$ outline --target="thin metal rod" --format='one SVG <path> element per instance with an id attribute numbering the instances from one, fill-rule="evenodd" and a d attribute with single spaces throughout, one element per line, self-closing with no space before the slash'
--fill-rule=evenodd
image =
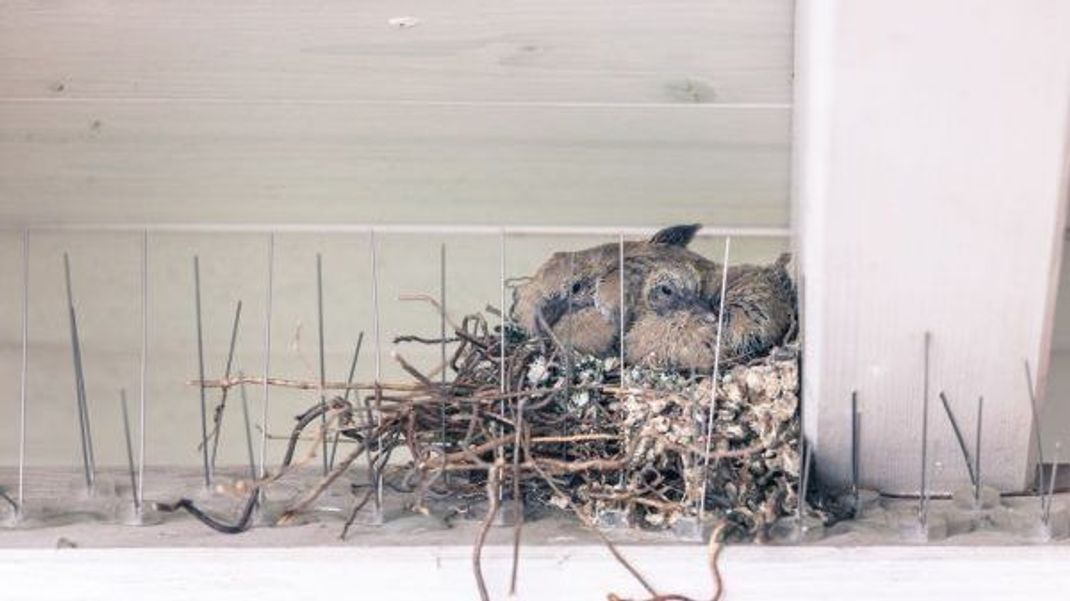
<path id="1" fill-rule="evenodd" d="M 1058 472 L 1061 447 L 1061 443 L 1056 441 L 1055 446 L 1051 472 L 1046 494 L 1046 498 L 1044 502 L 1044 524 L 1049 524 L 1055 486 Z"/>
<path id="2" fill-rule="evenodd" d="M 713 373 L 711 380 L 710 403 L 705 431 L 705 453 L 703 461 L 703 473 L 699 512 L 700 520 L 704 518 L 708 483 L 710 454 L 712 447 L 712 438 L 717 395 L 720 375 L 720 357 L 721 353 L 725 306 L 727 295 L 727 276 L 729 268 L 731 245 L 731 237 L 725 237 L 724 252 L 722 267 L 722 276 L 718 307 L 717 331 L 715 341 Z"/>
<path id="3" fill-rule="evenodd" d="M 919 506 L 919 517 L 923 525 L 927 524 L 928 457 L 928 425 L 929 403 L 930 367 L 931 339 L 931 333 L 927 330 L 924 334 L 924 350 L 923 393 L 921 447 L 921 464 Z"/>
<path id="4" fill-rule="evenodd" d="M 316 254 L 317 302 L 318 340 L 320 383 L 320 402 L 322 410 L 320 417 L 321 427 L 325 433 L 321 436 L 322 444 L 322 463 L 324 477 L 329 473 L 328 440 L 326 433 L 326 405 L 326 395 L 324 391 L 324 387 L 326 380 L 325 349 L 323 294 L 322 254 Z"/>
<path id="5" fill-rule="evenodd" d="M 1027 358 L 1024 362 L 1024 366 L 1031 411 L 1032 426 L 1035 436 L 1037 451 L 1037 465 L 1040 466 L 1038 480 L 1037 484 L 1038 490 L 1043 491 L 1043 468 L 1044 462 L 1041 426 L 1039 420 L 1039 411 L 1037 405 L 1036 394 L 1029 361 Z"/>
<path id="6" fill-rule="evenodd" d="M 73 301 L 69 255 L 65 252 L 63 256 L 70 331 L 75 378 L 77 407 L 79 416 L 79 423 L 84 473 L 87 490 L 91 491 L 95 485 L 95 462 L 94 462 L 83 370 L 81 352 L 76 313 Z"/>
<path id="7" fill-rule="evenodd" d="M 625 342 L 625 333 L 627 314 L 625 296 L 625 253 L 624 234 L 619 232 L 618 237 L 619 306 L 618 313 L 618 332 L 620 372 L 620 385 L 623 389 L 626 385 Z M 621 472 L 618 484 L 623 487 L 629 477 L 629 471 L 626 466 Z"/>
<path id="8" fill-rule="evenodd" d="M 260 478 L 266 477 L 267 449 L 267 444 L 269 427 L 268 423 L 270 391 L 269 379 L 271 360 L 271 332 L 273 309 L 273 283 L 275 240 L 275 232 L 270 232 L 268 237 L 267 256 L 265 329 L 264 352 L 264 365 L 263 402 L 261 410 L 261 433 L 259 465 L 259 474 Z"/>
<path id="9" fill-rule="evenodd" d="M 571 405 L 572 401 L 574 338 L 574 332 L 575 316 L 573 312 L 574 261 L 575 253 L 569 250 L 568 257 L 568 274 L 566 296 L 566 306 L 567 326 L 565 345 L 565 401 L 566 405 Z M 570 447 L 569 443 L 563 443 L 561 460 L 567 461 L 569 457 Z M 567 421 L 564 421 L 563 435 L 567 436 L 571 433 L 571 429 Z M 502 362 L 504 370 L 504 357 Z"/>
<path id="10" fill-rule="evenodd" d="M 573 292 L 575 273 L 575 253 L 570 251 L 568 254 L 568 275 L 566 295 L 566 314 L 568 317 L 566 337 L 566 397 L 568 402 L 571 402 L 571 389 L 572 383 L 575 315 L 572 313 L 574 304 L 574 296 Z"/>
<path id="11" fill-rule="evenodd" d="M 506 304 L 506 233 L 503 228 L 499 240 L 499 249 L 500 267 L 499 272 L 500 300 L 499 331 L 500 338 L 499 343 L 499 369 L 500 391 L 504 395 L 507 391 L 506 358 L 506 315 L 507 311 Z M 498 495 L 499 501 L 504 499 L 504 486 L 499 479 L 498 484 Z M 504 398 L 500 402 L 500 411 L 504 416 L 506 404 Z M 499 448 L 496 453 L 499 457 L 504 457 L 504 449 Z M 571 377 L 566 381 L 571 383 Z M 519 498 L 513 501 L 520 502 Z M 500 433 L 502 428 L 498 428 Z"/>
<path id="12" fill-rule="evenodd" d="M 148 377 L 148 233 L 146 229 L 142 233 L 141 248 L 140 298 L 141 304 L 141 338 L 140 361 L 139 406 L 138 455 L 137 498 L 139 503 L 137 509 L 141 510 L 144 497 L 144 476 L 146 453 L 147 395 Z"/>
<path id="13" fill-rule="evenodd" d="M 141 514 L 141 499 L 139 493 L 139 486 L 135 464 L 126 394 L 126 389 L 120 389 L 120 401 L 123 421 L 125 442 L 128 462 L 128 469 L 135 512 L 139 515 Z"/>
<path id="14" fill-rule="evenodd" d="M 241 401 L 244 426 L 250 473 L 250 478 L 256 479 L 257 474 L 251 423 L 250 417 L 245 383 L 243 381 L 239 388 Z M 239 377 L 244 376 L 239 369 Z"/>
<path id="15" fill-rule="evenodd" d="M 499 275 L 500 293 L 500 309 L 499 322 L 500 338 L 499 361 L 500 391 L 504 393 L 507 389 L 505 360 L 506 356 L 506 338 L 505 334 L 507 309 L 506 302 L 506 234 L 503 228 L 499 240 L 499 245 L 500 271 Z"/>
<path id="16" fill-rule="evenodd" d="M 375 228 L 369 230 L 369 239 L 372 280 L 373 324 L 373 339 L 375 351 L 374 362 L 376 393 L 375 417 L 378 434 L 377 443 L 377 449 L 380 454 L 383 448 L 382 415 L 380 403 L 381 395 L 379 388 L 382 376 L 381 330 L 380 315 L 378 254 Z M 383 504 L 383 479 L 380 471 L 371 460 L 372 454 L 368 453 L 370 466 L 372 470 L 371 476 L 375 487 L 375 510 L 381 515 Z"/>
<path id="17" fill-rule="evenodd" d="M 405 224 L 387 225 L 359 223 L 320 223 L 296 224 L 203 222 L 199 223 L 43 223 L 30 226 L 32 231 L 90 231 L 123 232 L 148 230 L 154 232 L 179 233 L 346 233 L 350 234 L 367 233 L 374 229 L 380 233 L 392 235 L 499 235 L 503 228 L 509 236 L 611 236 L 622 232 L 628 236 L 649 237 L 660 230 L 662 226 L 638 226 L 634 227 L 608 226 L 506 225 L 502 226 L 471 224 Z M 699 237 L 773 238 L 786 239 L 793 235 L 790 227 L 730 226 L 726 227 L 704 227 L 695 234 Z M 10 229 L 0 224 L 0 230 Z"/>
<path id="18" fill-rule="evenodd" d="M 440 248 L 439 299 L 440 321 L 440 362 L 441 366 L 440 379 L 440 384 L 443 390 L 442 399 L 439 410 L 440 426 L 440 441 L 444 448 L 447 444 L 447 408 L 448 400 L 446 392 L 448 382 L 447 345 L 446 339 L 447 321 L 446 317 L 447 297 L 446 275 L 447 271 L 447 258 L 446 243 L 441 243 Z M 450 472 L 446 472 L 447 478 Z"/>
<path id="19" fill-rule="evenodd" d="M 519 549 L 524 519 L 524 511 L 522 507 L 524 500 L 520 489 L 521 475 L 520 466 L 522 450 L 522 434 L 524 430 L 525 397 L 520 397 L 517 402 L 514 435 L 514 442 L 512 468 L 512 490 L 514 502 L 521 504 L 521 508 L 517 512 L 514 532 L 513 555 L 510 583 L 510 596 L 515 598 L 516 594 L 519 568 Z"/>
<path id="20" fill-rule="evenodd" d="M 619 330 L 618 334 L 619 346 L 619 356 L 621 379 L 621 387 L 625 385 L 624 381 L 625 373 L 625 338 L 626 316 L 627 316 L 625 304 L 625 266 L 624 233 L 618 235 L 619 266 L 618 264 L 619 282 L 619 298 L 618 321 Z"/>
<path id="21" fill-rule="evenodd" d="M 798 500 L 796 511 L 797 524 L 801 525 L 807 494 L 812 461 L 812 449 L 810 445 L 806 443 L 805 438 L 801 438 L 804 449 L 802 469 L 800 476 L 798 494 L 797 492 Z"/>
<path id="22" fill-rule="evenodd" d="M 203 330 L 201 300 L 201 291 L 199 261 L 199 257 L 195 254 L 193 258 L 195 293 L 195 308 L 197 343 L 198 369 L 201 382 L 199 386 L 201 434 L 201 448 L 204 482 L 206 488 L 210 487 L 213 479 L 212 468 L 209 459 L 206 390 L 203 384 L 205 377 L 203 342 Z"/>
<path id="23" fill-rule="evenodd" d="M 852 391 L 851 396 L 851 490 L 857 507 L 859 495 L 860 481 L 860 416 L 858 408 L 858 395 L 857 391 Z"/>
<path id="24" fill-rule="evenodd" d="M 228 399 L 229 387 L 222 389 L 218 408 L 214 418 L 214 434 L 212 438 L 212 446 L 210 464 L 213 475 L 215 470 L 218 448 L 222 430 L 223 416 Z M 236 305 L 224 373 L 224 377 L 228 379 L 231 375 L 243 303 L 238 299 Z"/>
<path id="25" fill-rule="evenodd" d="M 973 465 L 967 445 L 957 420 L 951 408 L 948 400 L 945 391 L 940 391 L 939 396 L 940 400 L 951 425 L 965 463 L 971 483 L 976 484 L 976 477 Z"/>
<path id="26" fill-rule="evenodd" d="M 975 476 L 974 487 L 974 496 L 975 504 L 979 505 L 982 485 L 981 456 L 983 405 L 984 400 L 982 395 L 978 399 L 977 410 L 974 461 L 974 472 Z"/>
<path id="27" fill-rule="evenodd" d="M 347 378 L 347 387 L 344 393 L 343 402 L 347 404 L 352 390 L 351 386 L 354 379 L 360 353 L 364 336 L 363 330 L 359 335 L 354 351 Z M 330 453 L 329 468 L 333 470 L 335 462 L 336 454 L 341 435 L 341 431 L 336 431 L 334 437 Z"/>
<path id="28" fill-rule="evenodd" d="M 22 233 L 22 294 L 21 317 L 21 351 L 19 418 L 18 433 L 18 479 L 17 518 L 21 518 L 23 514 L 25 498 L 26 427 L 26 406 L 27 402 L 29 319 L 29 231 L 25 229 Z"/>

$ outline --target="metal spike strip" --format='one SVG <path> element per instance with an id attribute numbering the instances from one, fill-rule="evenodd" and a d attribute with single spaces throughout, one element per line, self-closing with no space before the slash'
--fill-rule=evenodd
<path id="1" fill-rule="evenodd" d="M 928 425 L 929 403 L 930 363 L 931 341 L 931 333 L 927 331 L 924 334 L 924 355 L 922 415 L 921 450 L 919 509 L 919 517 L 923 526 L 927 524 L 927 496 L 928 484 L 927 480 L 928 474 Z"/>
<path id="2" fill-rule="evenodd" d="M 981 453 L 983 406 L 984 399 L 981 395 L 978 399 L 976 425 L 974 464 L 974 472 L 976 477 L 974 483 L 974 495 L 975 505 L 980 506 L 980 501 L 982 482 L 981 459 Z"/>
<path id="3" fill-rule="evenodd" d="M 355 376 L 355 372 L 361 349 L 364 336 L 364 332 L 360 332 L 357 343 L 356 343 L 347 378 L 347 387 L 343 396 L 343 402 L 347 404 L 352 391 L 351 387 Z M 338 446 L 340 441 L 341 432 L 336 430 L 330 451 L 329 470 L 333 470 Z"/>
<path id="4" fill-rule="evenodd" d="M 720 372 L 720 359 L 722 343 L 725 307 L 727 295 L 727 276 L 729 267 L 731 247 L 731 237 L 725 237 L 724 252 L 722 267 L 722 277 L 718 310 L 717 330 L 714 353 L 714 363 L 711 381 L 710 400 L 705 431 L 705 454 L 703 460 L 703 468 L 702 489 L 700 493 L 700 505 L 698 509 L 700 520 L 704 519 L 709 473 L 709 458 L 712 448 L 712 437 Z"/>
<path id="5" fill-rule="evenodd" d="M 263 402 L 261 409 L 261 432 L 259 466 L 259 476 L 262 480 L 266 476 L 267 450 L 270 389 L 269 385 L 271 358 L 271 332 L 273 308 L 273 275 L 274 269 L 275 235 L 273 231 L 268 234 L 267 259 L 265 318 Z"/>
<path id="6" fill-rule="evenodd" d="M 618 323 L 619 329 L 618 338 L 621 387 L 625 387 L 625 328 L 626 318 L 625 295 L 625 265 L 624 234 L 619 234 L 618 242 L 619 260 L 618 270 L 619 276 L 619 296 Z"/>
<path id="7" fill-rule="evenodd" d="M 503 397 L 500 403 L 500 412 L 504 416 L 506 408 L 506 401 L 504 396 L 507 391 L 506 352 L 506 234 L 503 228 L 499 238 L 500 271 L 499 276 L 500 299 L 499 334 L 499 369 L 500 391 Z M 504 487 L 499 478 L 498 493 L 499 501 L 504 499 Z M 504 459 L 504 450 L 500 448 L 495 453 Z"/>
<path id="8" fill-rule="evenodd" d="M 625 253 L 624 234 L 620 233 L 618 237 L 619 303 L 618 317 L 619 335 L 618 333 L 620 372 L 620 385 L 622 389 L 626 386 L 625 343 L 626 308 L 625 287 Z M 622 488 L 629 478 L 629 471 L 626 467 L 621 471 L 619 484 Z"/>
<path id="9" fill-rule="evenodd" d="M 383 447 L 382 421 L 380 384 L 382 376 L 381 365 L 381 336 L 379 290 L 378 253 L 374 228 L 369 230 L 370 255 L 372 275 L 373 329 L 375 353 L 374 361 L 375 371 L 375 397 L 376 401 L 375 412 L 376 427 L 378 432 L 377 441 L 377 448 L 380 453 Z M 374 463 L 370 463 L 375 491 L 375 507 L 377 514 L 382 515 L 383 501 L 383 480 L 379 468 Z M 369 453 L 369 461 L 371 462 L 371 454 Z"/>
<path id="10" fill-rule="evenodd" d="M 69 255 L 65 252 L 63 256 L 69 321 L 76 389 L 76 398 L 79 417 L 79 422 L 84 474 L 87 490 L 91 492 L 95 485 L 95 464 L 85 389 L 85 384 L 76 312 L 74 307 L 71 280 L 71 273 Z"/>
<path id="11" fill-rule="evenodd" d="M 254 450 L 252 430 L 247 397 L 245 382 L 242 381 L 239 387 L 241 401 L 246 444 L 249 464 L 250 478 L 255 479 L 257 478 L 256 462 Z M 244 380 L 244 375 L 240 369 L 238 372 L 239 379 Z"/>
<path id="12" fill-rule="evenodd" d="M 806 443 L 805 438 L 801 438 L 804 449 L 802 469 L 799 480 L 798 499 L 796 514 L 797 524 L 801 527 L 805 508 L 812 463 L 812 449 L 810 445 Z"/>
<path id="13" fill-rule="evenodd" d="M 941 391 L 938 395 L 940 399 L 951 426 L 965 463 L 971 483 L 972 484 L 976 483 L 976 477 L 972 460 L 959 424 L 951 408 L 945 391 Z"/>
<path id="14" fill-rule="evenodd" d="M 446 410 L 448 398 L 446 393 L 448 382 L 447 349 L 446 337 L 447 327 L 446 312 L 447 292 L 446 279 L 447 257 L 446 243 L 441 243 L 440 248 L 439 282 L 440 338 L 440 362 L 441 366 L 440 383 L 442 390 L 440 409 L 440 441 L 444 453 L 447 442 L 447 414 Z"/>
<path id="15" fill-rule="evenodd" d="M 857 391 L 852 391 L 851 396 L 851 492 L 856 508 L 858 507 L 860 483 L 860 416 L 858 408 L 858 395 Z"/>
<path id="16" fill-rule="evenodd" d="M 148 230 L 143 230 L 141 240 L 140 290 L 141 312 L 141 339 L 140 362 L 139 401 L 139 416 L 137 476 L 137 498 L 139 502 L 137 508 L 138 512 L 142 511 L 144 495 L 144 477 L 146 453 L 147 396 L 148 374 Z"/>
<path id="17" fill-rule="evenodd" d="M 27 392 L 29 323 L 29 230 L 22 230 L 22 294 L 21 317 L 21 345 L 20 388 L 18 438 L 18 476 L 17 519 L 22 519 L 25 503 L 25 473 L 26 451 L 26 414 Z"/>
<path id="18" fill-rule="evenodd" d="M 1061 447 L 1061 443 L 1056 442 L 1054 452 L 1050 477 L 1046 493 L 1046 498 L 1044 504 L 1044 521 L 1045 525 L 1050 525 L 1050 518 L 1057 476 L 1058 472 Z"/>
<path id="19" fill-rule="evenodd" d="M 226 362 L 224 372 L 224 380 L 229 380 L 232 372 L 233 361 L 236 349 L 236 343 L 239 330 L 240 320 L 243 303 L 239 299 L 236 304 Z M 221 391 L 219 413 L 216 417 L 218 422 L 215 426 L 214 436 L 212 438 L 212 447 L 210 459 L 210 464 L 213 475 L 215 470 L 218 448 L 222 430 L 223 416 L 229 394 L 230 387 L 223 387 Z"/>
<path id="20" fill-rule="evenodd" d="M 131 484 L 131 493 L 135 511 L 137 515 L 141 515 L 142 508 L 137 475 L 135 464 L 126 394 L 126 389 L 120 389 L 120 401 L 124 431 L 125 445 L 128 463 L 128 471 Z"/>
<path id="21" fill-rule="evenodd" d="M 320 401 L 322 411 L 320 418 L 322 434 L 321 438 L 322 444 L 322 459 L 323 475 L 326 476 L 329 472 L 328 439 L 326 432 L 327 422 L 327 406 L 325 390 L 326 376 L 325 353 L 324 316 L 323 289 L 322 255 L 317 252 L 316 259 L 317 304 L 318 342 Z"/>
<path id="22" fill-rule="evenodd" d="M 573 352 L 575 316 L 572 312 L 573 306 L 573 290 L 575 273 L 574 268 L 575 253 L 569 250 L 568 257 L 568 272 L 566 296 L 566 315 L 568 319 L 567 324 L 565 358 L 565 407 L 571 407 L 573 393 L 572 389 L 573 371 Z M 569 457 L 570 444 L 566 442 L 562 446 L 561 460 L 567 461 Z M 563 435 L 567 436 L 571 435 L 571 428 L 565 419 Z"/>
<path id="23" fill-rule="evenodd" d="M 1038 493 L 1042 493 L 1044 489 L 1043 484 L 1043 468 L 1044 463 L 1042 436 L 1041 426 L 1039 420 L 1039 410 L 1037 404 L 1036 394 L 1029 362 L 1027 358 L 1024 362 L 1024 367 L 1028 393 L 1032 423 L 1032 428 L 1035 435 L 1037 455 L 1037 465 L 1040 466 L 1037 485 Z"/>
<path id="24" fill-rule="evenodd" d="M 203 325 L 202 318 L 200 272 L 199 267 L 199 258 L 196 254 L 193 258 L 195 291 L 195 302 L 199 388 L 201 432 L 201 447 L 203 466 L 203 472 L 205 487 L 210 488 L 213 480 L 213 476 L 209 458 L 207 419 L 207 404 L 206 397 L 203 343 Z"/>

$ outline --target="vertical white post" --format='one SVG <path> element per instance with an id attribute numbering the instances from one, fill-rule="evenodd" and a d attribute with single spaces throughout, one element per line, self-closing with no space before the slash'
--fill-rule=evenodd
<path id="1" fill-rule="evenodd" d="M 793 201 L 803 317 L 805 431 L 815 447 L 815 465 L 824 479 L 847 484 L 850 474 L 850 438 L 843 400 L 855 389 L 866 395 L 867 413 L 866 481 L 888 492 L 918 492 L 916 464 L 891 459 L 915 452 L 922 418 L 906 404 L 922 395 L 916 348 L 917 334 L 928 329 L 946 350 L 932 355 L 931 385 L 1002 400 L 987 407 L 986 447 L 1003 452 L 988 468 L 985 481 L 1002 490 L 1021 489 L 1031 472 L 1030 416 L 1020 369 L 1023 356 L 1036 366 L 1038 401 L 1043 403 L 1055 287 L 1064 236 L 1070 120 L 1070 2 L 1055 0 L 977 3 L 960 0 L 797 0 L 795 111 L 793 121 Z M 965 483 L 966 474 L 951 470 L 928 481 L 929 492 L 942 492 Z M 949 464 L 958 450 L 951 444 L 931 448 L 929 461 Z"/>

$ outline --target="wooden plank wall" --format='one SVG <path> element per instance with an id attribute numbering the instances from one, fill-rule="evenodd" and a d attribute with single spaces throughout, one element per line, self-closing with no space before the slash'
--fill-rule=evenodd
<path id="1" fill-rule="evenodd" d="M 382 2 L 330 0 L 324 2 L 113 0 L 15 1 L 0 6 L 0 221 L 126 220 L 135 214 L 164 221 L 447 222 L 588 224 L 699 221 L 728 225 L 787 225 L 792 36 L 792 0 L 648 2 L 640 0 L 545 1 Z M 391 19 L 408 17 L 415 26 L 392 26 Z"/>
<path id="2" fill-rule="evenodd" d="M 791 0 L 486 0 L 373 2 L 369 0 L 272 1 L 262 0 L 9 0 L 0 2 L 0 225 L 61 221 L 468 223 L 586 225 L 652 225 L 676 222 L 783 227 L 788 225 L 793 16 Z M 77 462 L 73 383 L 62 286 L 62 252 L 70 251 L 88 372 L 88 385 L 101 463 L 124 462 L 116 403 L 118 387 L 138 390 L 139 240 L 136 234 L 37 234 L 31 241 L 29 461 L 33 466 Z M 234 303 L 244 301 L 237 362 L 248 372 L 262 371 L 266 245 L 262 235 L 163 235 L 150 237 L 148 463 L 197 465 L 197 394 L 185 383 L 196 373 L 191 264 L 195 252 L 201 259 L 208 373 L 223 366 Z M 367 237 L 294 234 L 277 239 L 272 340 L 275 373 L 304 377 L 315 342 L 315 254 L 325 259 L 328 377 L 344 376 L 358 332 L 372 332 Z M 395 334 L 437 332 L 437 318 L 425 305 L 395 302 L 398 292 L 437 292 L 439 244 L 449 245 L 449 303 L 456 313 L 479 310 L 499 297 L 498 240 L 490 237 L 380 236 L 385 374 L 394 377 L 389 342 Z M 14 462 L 20 347 L 21 271 L 17 231 L 0 236 L 0 463 Z M 546 238 L 508 240 L 508 275 L 528 275 L 549 252 L 606 240 Z M 310 399 L 281 392 L 272 393 L 271 431 L 282 430 Z M 737 260 L 768 260 L 786 247 L 783 240 L 739 240 L 733 247 Z M 239 412 L 230 412 L 220 451 L 223 463 L 244 461 Z M 435 354 L 405 348 L 408 359 L 432 367 Z M 357 379 L 372 375 L 369 337 Z M 720 254 L 720 240 L 696 242 L 701 253 Z M 419 20 L 412 28 L 390 25 L 399 16 Z M 250 391 L 256 415 L 260 391 Z"/>

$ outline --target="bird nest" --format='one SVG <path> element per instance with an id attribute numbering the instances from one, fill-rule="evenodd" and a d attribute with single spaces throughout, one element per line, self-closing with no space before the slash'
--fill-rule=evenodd
<path id="1" fill-rule="evenodd" d="M 266 487 L 319 452 L 320 442 L 341 435 L 356 442 L 319 484 L 288 506 L 279 521 L 291 520 L 310 507 L 318 495 L 365 457 L 371 470 L 385 478 L 389 488 L 407 495 L 410 509 L 429 513 L 489 499 L 489 513 L 497 512 L 502 498 L 521 501 L 528 516 L 557 509 L 569 510 L 591 526 L 610 513 L 639 528 L 669 529 L 685 518 L 724 522 L 735 539 L 763 537 L 769 524 L 796 511 L 801 468 L 798 345 L 788 339 L 761 358 L 720 368 L 715 393 L 711 375 L 626 366 L 622 373 L 620 360 L 573 353 L 556 340 L 531 336 L 514 325 L 492 326 L 482 314 L 474 314 L 455 325 L 448 340 L 402 337 L 395 341 L 402 352 L 407 344 L 454 345 L 447 362 L 453 378 L 441 377 L 443 366 L 424 374 L 396 351 L 393 356 L 413 380 L 402 383 L 329 383 L 270 380 L 266 384 L 316 390 L 326 397 L 330 389 L 345 390 L 345 395 L 317 403 L 297 419 L 282 466 L 242 488 L 255 490 Z M 294 451 L 305 430 L 319 430 L 304 459 L 294 461 Z M 225 388 L 244 383 L 265 383 L 261 378 L 235 378 L 203 384 Z M 354 498 L 353 516 L 373 498 L 374 487 L 365 487 L 366 493 Z M 403 448 L 409 457 L 400 463 L 390 459 Z M 353 389 L 361 396 L 351 403 Z"/>

